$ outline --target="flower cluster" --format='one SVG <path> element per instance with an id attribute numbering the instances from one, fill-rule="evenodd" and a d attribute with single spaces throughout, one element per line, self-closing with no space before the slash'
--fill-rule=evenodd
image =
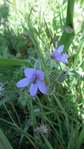
<path id="1" fill-rule="evenodd" d="M 29 91 L 31 96 L 35 96 L 37 94 L 38 90 L 42 93 L 45 94 L 46 94 L 46 87 L 44 83 L 44 72 L 43 72 L 40 70 L 36 70 L 32 68 L 25 68 L 24 70 L 25 78 L 22 79 L 16 83 L 16 86 L 20 88 L 22 88 L 28 86 L 30 83 L 30 87 Z M 61 45 L 57 50 L 55 49 L 56 50 L 52 53 L 51 58 L 60 62 L 65 63 L 63 64 L 68 64 L 68 60 L 67 60 L 69 57 L 69 55 L 65 53 L 66 54 L 62 54 L 63 48 L 64 50 L 64 45 Z"/>

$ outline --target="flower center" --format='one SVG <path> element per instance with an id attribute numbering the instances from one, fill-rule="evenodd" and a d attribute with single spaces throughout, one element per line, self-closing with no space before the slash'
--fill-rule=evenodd
<path id="1" fill-rule="evenodd" d="M 33 83 L 34 85 L 39 78 L 39 75 L 38 74 L 34 74 L 33 77 L 33 81 L 32 79 Z"/>
<path id="2" fill-rule="evenodd" d="M 55 59 L 55 56 L 52 52 L 51 59 Z"/>

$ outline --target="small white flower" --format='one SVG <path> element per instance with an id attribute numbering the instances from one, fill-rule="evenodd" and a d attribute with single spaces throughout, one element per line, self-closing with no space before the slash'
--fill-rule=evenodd
<path id="1" fill-rule="evenodd" d="M 42 124 L 42 125 L 39 126 L 41 127 L 37 127 L 34 131 L 37 133 L 42 133 L 47 134 L 48 133 L 48 129 L 46 125 Z"/>
<path id="2" fill-rule="evenodd" d="M 45 126 L 44 124 L 40 126 L 40 131 L 44 133 L 48 133 L 48 129 L 46 125 Z"/>

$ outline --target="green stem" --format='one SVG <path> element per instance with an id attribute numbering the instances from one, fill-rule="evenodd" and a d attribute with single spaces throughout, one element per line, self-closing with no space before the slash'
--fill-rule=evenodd
<path id="1" fill-rule="evenodd" d="M 74 6 L 75 0 L 68 0 L 67 11 L 66 23 L 66 27 L 68 25 L 72 27 L 73 29 L 73 18 L 74 10 Z"/>
<path id="2" fill-rule="evenodd" d="M 64 47 L 64 52 L 66 52 L 71 44 L 73 40 L 75 34 L 74 29 L 73 20 L 74 10 L 74 6 L 75 0 L 68 0 L 67 9 L 66 23 L 64 29 L 63 33 L 59 41 L 59 45 L 58 43 L 59 46 L 63 44 L 65 48 Z"/>

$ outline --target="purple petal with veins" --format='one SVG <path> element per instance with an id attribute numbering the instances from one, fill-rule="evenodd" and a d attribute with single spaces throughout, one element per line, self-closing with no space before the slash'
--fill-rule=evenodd
<path id="1" fill-rule="evenodd" d="M 63 51 L 64 47 L 64 45 L 61 45 L 57 50 L 58 53 L 61 53 Z"/>
<path id="2" fill-rule="evenodd" d="M 30 86 L 30 94 L 31 96 L 35 96 L 37 92 L 38 88 L 37 84 L 35 83 L 34 85 L 33 82 Z"/>
<path id="3" fill-rule="evenodd" d="M 22 79 L 16 83 L 16 86 L 21 88 L 27 86 L 30 82 L 31 81 L 27 78 L 23 78 L 25 79 Z"/>
<path id="4" fill-rule="evenodd" d="M 41 81 L 38 81 L 37 85 L 38 83 L 38 87 L 41 93 L 45 94 L 46 92 L 46 88 L 45 84 Z"/>

